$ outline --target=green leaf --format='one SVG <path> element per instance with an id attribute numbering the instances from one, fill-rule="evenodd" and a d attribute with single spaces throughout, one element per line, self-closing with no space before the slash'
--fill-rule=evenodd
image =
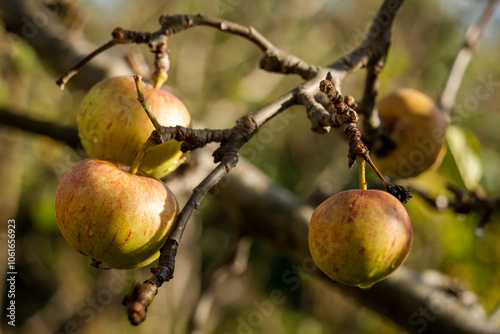
<path id="1" fill-rule="evenodd" d="M 447 134 L 448 156 L 444 167 L 452 178 L 453 183 L 457 184 L 458 181 L 469 190 L 477 189 L 478 185 L 483 173 L 481 145 L 474 134 L 468 130 L 457 126 L 450 125 L 447 130 Z"/>

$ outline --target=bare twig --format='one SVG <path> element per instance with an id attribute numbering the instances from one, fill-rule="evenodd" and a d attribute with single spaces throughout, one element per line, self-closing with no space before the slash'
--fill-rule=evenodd
<path id="1" fill-rule="evenodd" d="M 301 59 L 276 47 L 253 27 L 249 26 L 245 26 L 232 22 L 218 18 L 201 14 L 195 15 L 175 15 L 165 14 L 160 18 L 160 22 L 166 35 L 169 36 L 182 31 L 199 25 L 212 27 L 222 31 L 238 35 L 247 39 L 259 47 L 264 54 L 260 62 L 260 68 L 272 72 L 287 74 L 297 74 L 307 80 L 312 78 L 317 72 L 317 67 L 308 64 Z"/>
<path id="2" fill-rule="evenodd" d="M 448 209 L 460 214 L 479 213 L 481 217 L 477 224 L 477 232 L 480 233 L 490 221 L 492 213 L 500 211 L 500 197 L 491 197 L 489 198 L 476 191 L 467 191 L 459 188 L 449 183 L 446 188 L 453 194 L 453 200 L 446 199 L 444 201 L 442 197 L 435 198 L 426 192 L 419 189 L 412 189 L 416 193 L 426 201 L 430 205 L 440 211 Z"/>
<path id="3" fill-rule="evenodd" d="M 225 250 L 224 254 L 203 274 L 201 281 L 201 290 L 198 299 L 197 306 L 193 309 L 189 319 L 189 333 L 195 333 L 205 326 L 209 311 L 213 304 L 215 295 L 214 288 L 215 285 L 223 284 L 227 279 L 233 275 L 240 275 L 246 270 L 249 257 L 249 249 L 252 241 L 239 228 L 234 234 Z"/>
<path id="4" fill-rule="evenodd" d="M 474 52 L 478 45 L 484 32 L 488 26 L 497 7 L 500 3 L 500 0 L 490 0 L 477 23 L 468 28 L 465 37 L 463 45 L 456 58 L 449 75 L 447 82 L 440 99 L 439 104 L 445 113 L 450 114 L 455 103 L 456 97 L 464 75 L 467 67 L 471 60 Z"/>
<path id="5" fill-rule="evenodd" d="M 376 99 L 378 95 L 378 87 L 379 85 L 378 74 L 381 68 L 373 66 L 366 66 L 366 74 L 363 95 L 358 107 L 356 110 L 358 113 L 363 115 L 363 137 L 368 141 L 378 137 L 382 130 L 381 121 L 376 104 Z"/>
<path id="6" fill-rule="evenodd" d="M 62 89 L 64 89 L 66 85 L 70 78 L 77 74 L 79 69 L 87 63 L 96 56 L 101 53 L 107 50 L 117 44 L 113 39 L 107 43 L 103 45 L 85 57 L 65 72 L 55 83 Z"/>
<path id="7" fill-rule="evenodd" d="M 381 69 L 385 61 L 391 43 L 392 25 L 397 14 L 404 0 L 396 0 L 392 1 L 386 0 L 382 4 L 377 14 L 373 20 L 368 33 L 366 37 L 360 46 L 334 63 L 327 67 L 332 70 L 333 77 L 337 80 L 338 74 L 334 71 L 339 71 L 345 74 L 340 76 L 342 77 L 363 67 L 372 66 L 377 66 Z"/>
<path id="8" fill-rule="evenodd" d="M 275 46 L 252 27 L 248 27 L 232 22 L 201 14 L 195 15 L 174 15 L 164 14 L 160 18 L 161 29 L 155 32 L 138 32 L 117 27 L 112 33 L 112 39 L 81 60 L 66 71 L 56 82 L 62 90 L 71 77 L 77 73 L 80 68 L 100 53 L 118 44 L 147 44 L 155 55 L 155 71 L 153 75 L 155 87 L 159 88 L 168 77 L 167 72 L 170 66 L 167 51 L 167 39 L 174 34 L 196 26 L 207 26 L 244 37 L 258 46 L 264 54 L 259 67 L 268 71 L 286 74 L 298 74 L 305 79 L 310 79 L 318 72 L 318 68 L 310 65 L 299 58 L 280 49 Z"/>

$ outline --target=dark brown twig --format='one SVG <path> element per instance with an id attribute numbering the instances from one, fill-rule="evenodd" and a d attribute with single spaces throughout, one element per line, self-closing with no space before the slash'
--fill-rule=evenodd
<path id="1" fill-rule="evenodd" d="M 62 89 L 64 89 L 66 85 L 70 78 L 77 74 L 79 69 L 87 63 L 96 56 L 101 53 L 116 45 L 116 41 L 112 40 L 107 43 L 103 45 L 85 57 L 65 72 L 55 83 Z"/>
<path id="2" fill-rule="evenodd" d="M 489 198 L 477 191 L 469 191 L 461 189 L 449 183 L 446 188 L 453 194 L 453 200 L 446 199 L 445 201 L 435 198 L 426 192 L 418 189 L 413 189 L 413 191 L 421 197 L 430 205 L 440 211 L 449 209 L 459 214 L 479 213 L 481 217 L 476 226 L 479 231 L 483 230 L 490 221 L 493 213 L 500 211 L 500 197 L 493 197 Z"/>

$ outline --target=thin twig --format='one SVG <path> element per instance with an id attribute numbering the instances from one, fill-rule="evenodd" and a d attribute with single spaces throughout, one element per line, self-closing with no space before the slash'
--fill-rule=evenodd
<path id="1" fill-rule="evenodd" d="M 381 121 L 376 104 L 376 99 L 378 95 L 378 88 L 379 84 L 378 75 L 380 68 L 372 66 L 367 66 L 364 87 L 363 95 L 356 111 L 364 116 L 363 121 L 364 136 L 365 140 L 369 141 L 379 136 L 382 128 L 381 125 Z"/>
<path id="2" fill-rule="evenodd" d="M 63 90 L 65 86 L 70 79 L 72 77 L 77 74 L 79 69 L 87 63 L 96 56 L 101 53 L 118 44 L 115 40 L 111 40 L 105 44 L 101 46 L 91 53 L 82 59 L 65 72 L 55 83 Z"/>
<path id="3" fill-rule="evenodd" d="M 478 232 L 482 231 L 491 220 L 492 213 L 500 211 L 500 197 L 487 197 L 476 191 L 469 191 L 461 189 L 449 183 L 446 188 L 453 194 L 453 200 L 448 199 L 444 201 L 434 197 L 422 190 L 418 189 L 411 190 L 416 193 L 426 201 L 430 205 L 436 209 L 441 211 L 447 209 L 449 209 L 459 214 L 480 213 L 481 217 L 476 226 Z"/>
<path id="4" fill-rule="evenodd" d="M 160 87 L 168 78 L 167 72 L 170 65 L 167 53 L 167 45 L 166 41 L 171 35 L 199 25 L 212 27 L 224 32 L 235 34 L 245 38 L 259 47 L 264 54 L 260 62 L 260 67 L 264 70 L 286 74 L 297 74 L 307 80 L 312 78 L 318 72 L 318 68 L 309 64 L 297 57 L 276 47 L 255 29 L 232 22 L 201 14 L 195 15 L 175 15 L 163 14 L 160 19 L 161 28 L 155 32 L 138 32 L 117 27 L 112 33 L 112 39 L 82 59 L 65 72 L 56 82 L 60 88 L 64 89 L 65 85 L 78 71 L 82 67 L 100 53 L 118 44 L 148 44 L 155 56 L 155 71 L 153 75 L 156 89 Z"/>
<path id="5" fill-rule="evenodd" d="M 251 243 L 245 232 L 240 229 L 238 229 L 231 239 L 222 256 L 209 268 L 203 274 L 201 280 L 200 292 L 198 298 L 197 306 L 193 309 L 189 318 L 189 332 L 193 333 L 197 330 L 201 330 L 206 320 L 214 298 L 214 285 L 218 284 L 222 284 L 232 275 L 240 275 L 246 270 L 249 256 L 249 250 Z"/>
<path id="6" fill-rule="evenodd" d="M 466 70 L 472 58 L 474 51 L 478 46 L 482 36 L 489 24 L 497 7 L 500 3 L 500 0 L 490 0 L 477 23 L 468 28 L 465 37 L 464 43 L 455 60 L 451 70 L 445 87 L 441 95 L 439 104 L 445 113 L 450 114 L 455 103 L 457 94 Z"/>
<path id="7" fill-rule="evenodd" d="M 297 74 L 307 80 L 312 78 L 317 72 L 317 67 L 310 65 L 303 60 L 293 55 L 278 48 L 254 28 L 250 26 L 245 26 L 215 17 L 200 14 L 196 15 L 176 15 L 164 14 L 160 19 L 160 24 L 162 24 L 164 33 L 169 36 L 187 29 L 198 26 L 207 26 L 243 37 L 255 44 L 264 54 L 259 65 L 263 70 L 285 74 Z"/>

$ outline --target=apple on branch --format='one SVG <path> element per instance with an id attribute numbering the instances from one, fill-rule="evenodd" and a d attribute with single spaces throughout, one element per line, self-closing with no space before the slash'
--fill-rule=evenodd
<path id="1" fill-rule="evenodd" d="M 89 157 L 103 157 L 115 159 L 131 165 L 144 143 L 155 128 L 137 99 L 136 85 L 132 77 L 114 77 L 103 80 L 92 87 L 83 100 L 80 106 L 77 119 L 79 136 L 83 146 Z M 163 126 L 178 126 L 189 127 L 191 123 L 191 117 L 185 105 L 174 95 L 164 90 L 155 88 L 151 84 L 143 83 L 142 89 L 146 99 L 151 105 L 151 109 L 157 120 Z M 160 178 L 175 170 L 185 159 L 185 154 L 180 149 L 181 143 L 173 140 L 161 144 L 149 149 L 140 166 L 141 170 L 155 177 Z"/>
<path id="2" fill-rule="evenodd" d="M 389 176 L 392 180 L 415 177 L 426 171 L 431 171 L 438 167 L 444 157 L 446 149 L 446 134 L 447 122 L 444 115 L 430 98 L 417 90 L 405 88 L 396 90 L 379 101 L 378 108 L 385 129 L 391 141 L 380 141 L 370 148 L 373 161 L 383 175 Z"/>
<path id="3" fill-rule="evenodd" d="M 99 158 L 89 158 L 76 163 L 63 177 L 56 192 L 55 207 L 57 223 L 65 239 L 74 249 L 107 267 L 121 269 L 131 269 L 144 266 L 159 258 L 159 250 L 163 245 L 169 234 L 178 213 L 178 203 L 172 192 L 160 181 L 140 170 L 135 174 L 129 173 L 130 166 L 122 162 L 111 159 Z"/>
<path id="4" fill-rule="evenodd" d="M 332 279 L 340 283 L 350 286 L 358 286 L 362 288 L 368 288 L 391 274 L 404 262 L 411 249 L 413 237 L 413 233 L 410 219 L 406 210 L 399 200 L 385 191 L 353 189 L 335 194 L 318 206 L 311 217 L 308 240 L 311 254 L 319 269 Z"/>

